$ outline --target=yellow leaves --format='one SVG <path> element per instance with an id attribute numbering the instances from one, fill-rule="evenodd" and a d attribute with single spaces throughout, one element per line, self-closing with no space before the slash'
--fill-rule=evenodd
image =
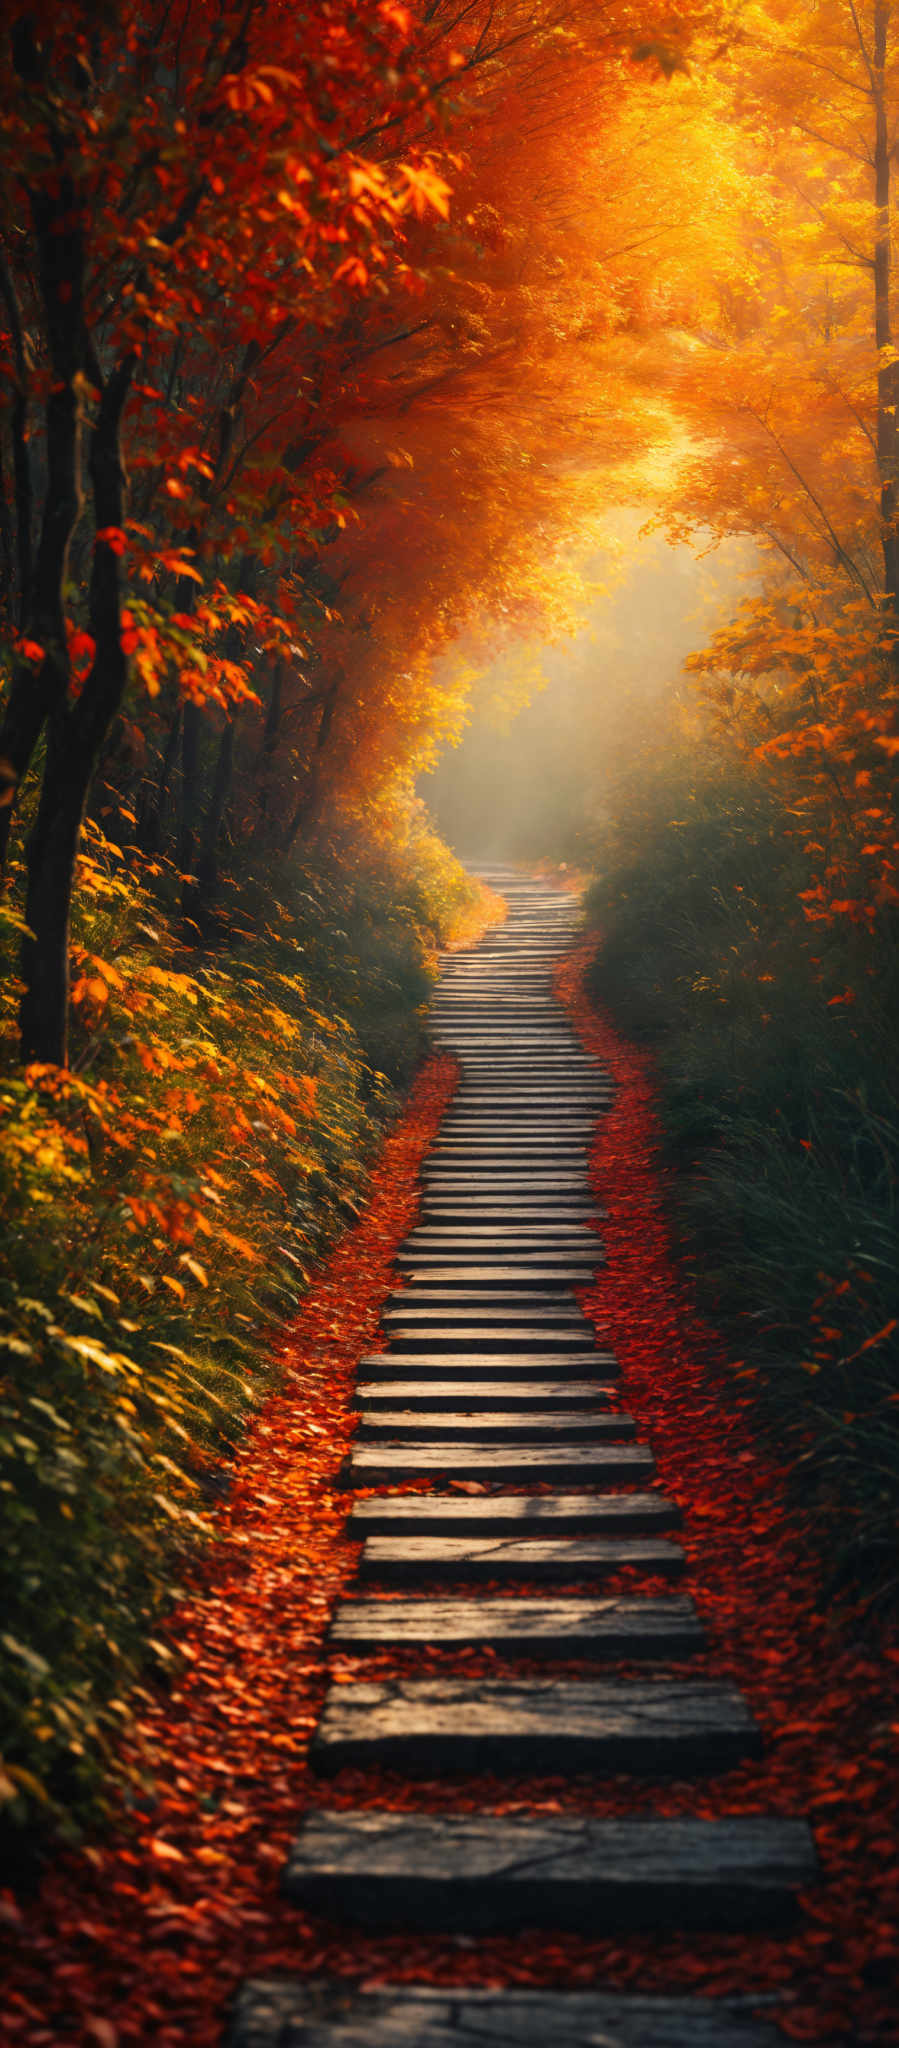
<path id="1" fill-rule="evenodd" d="M 236 1234 L 219 1222 L 217 1225 L 215 1235 L 229 1249 L 233 1251 L 250 1263 L 258 1263 L 260 1256 L 259 1249 L 247 1239 Z"/>
<path id="2" fill-rule="evenodd" d="M 179 1263 L 185 1267 L 204 1289 L 208 1289 L 209 1283 L 207 1271 L 201 1263 L 194 1257 L 185 1253 L 181 1255 Z"/>
<path id="3" fill-rule="evenodd" d="M 166 969 L 158 968 L 151 965 L 144 968 L 144 976 L 147 980 L 187 1001 L 192 1007 L 196 1007 L 199 999 L 196 984 L 192 976 Z"/>
<path id="4" fill-rule="evenodd" d="M 113 1353 L 94 1339 L 69 1333 L 57 1325 L 51 1325 L 47 1334 L 66 1351 L 86 1364 L 95 1367 L 103 1373 L 112 1377 L 137 1374 L 139 1369 L 131 1359 L 122 1354 Z"/>
<path id="5" fill-rule="evenodd" d="M 67 1297 L 71 1304 L 82 1312 L 102 1321 L 103 1317 L 102 1312 L 97 1302 L 88 1297 L 72 1292 Z"/>

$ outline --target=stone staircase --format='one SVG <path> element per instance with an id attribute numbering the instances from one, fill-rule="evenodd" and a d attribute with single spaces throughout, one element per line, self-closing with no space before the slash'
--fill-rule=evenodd
<path id="1" fill-rule="evenodd" d="M 344 1770 L 388 1769 L 415 1778 L 630 1773 L 635 1780 L 706 1777 L 761 1753 L 760 1735 L 746 1701 L 732 1684 L 666 1672 L 703 1648 L 705 1631 L 687 1592 L 602 1593 L 603 1583 L 622 1569 L 677 1582 L 685 1571 L 674 1504 L 652 1488 L 653 1452 L 619 1402 L 615 1358 L 599 1352 L 572 1290 L 591 1280 L 604 1256 L 585 1155 L 611 1083 L 577 1041 L 552 993 L 552 973 L 578 922 L 571 897 L 505 873 L 492 875 L 511 903 L 508 923 L 444 967 L 433 1009 L 437 1040 L 460 1058 L 462 1081 L 425 1170 L 420 1219 L 395 1261 L 402 1280 L 382 1318 L 390 1349 L 362 1360 L 357 1398 L 361 1419 L 346 1484 L 384 1490 L 355 1504 L 348 1528 L 362 1542 L 357 1591 L 337 1608 L 330 1646 L 354 1657 L 431 1645 L 447 1652 L 490 1650 L 541 1674 L 499 1679 L 442 1674 L 331 1686 L 310 1754 L 323 1782 Z M 305 1911 L 370 1928 L 470 1935 L 524 1931 L 740 1930 L 788 1928 L 816 1866 L 806 1822 L 765 1816 L 596 1819 L 579 1813 L 439 1814 L 327 1808 L 304 1817 L 284 1875 L 285 1890 Z M 249 1982 L 232 2014 L 229 2048 L 544 2048 L 775 2048 L 780 2032 L 753 2012 L 752 1993 L 734 2002 L 573 1991 L 366 1989 L 343 1982 Z M 430 1493 L 390 1492 L 393 1482 L 432 1479 Z M 638 1676 L 601 1675 L 615 1660 L 638 1665 Z M 451 1481 L 482 1482 L 491 1492 L 452 1491 Z"/>

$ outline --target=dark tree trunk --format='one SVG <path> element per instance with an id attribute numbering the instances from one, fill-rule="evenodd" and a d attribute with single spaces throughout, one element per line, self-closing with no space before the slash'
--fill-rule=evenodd
<path id="1" fill-rule="evenodd" d="M 309 828 L 317 816 L 322 796 L 324 762 L 334 721 L 340 700 L 343 672 L 339 669 L 326 686 L 323 698 L 323 706 L 302 792 L 285 832 L 281 849 L 286 853 L 299 835 Z"/>
<path id="2" fill-rule="evenodd" d="M 218 880 L 217 857 L 218 842 L 231 789 L 234 759 L 235 721 L 227 712 L 219 746 L 212 792 L 204 820 L 197 870 L 197 909 L 201 909 L 211 902 L 215 894 Z"/>
<path id="3" fill-rule="evenodd" d="M 25 987 L 21 1010 L 22 1058 L 64 1065 L 67 1060 L 69 925 L 74 866 L 84 809 L 94 769 L 108 731 L 122 701 L 128 666 L 121 646 L 119 557 L 106 542 L 95 542 L 90 593 L 90 625 L 96 648 L 92 666 L 78 699 L 71 705 L 63 694 L 54 705 L 49 716 L 47 755 L 37 816 L 28 847 L 25 919 L 30 931 L 23 945 L 22 968 Z M 91 439 L 89 462 L 96 529 L 122 526 L 125 483 L 120 444 L 121 417 L 136 362 L 129 355 L 111 375 L 104 389 Z"/>
<path id="4" fill-rule="evenodd" d="M 142 853 L 152 856 L 158 852 L 162 843 L 162 825 L 169 785 L 181 736 L 181 709 L 179 704 L 174 710 L 165 740 L 155 786 L 146 781 L 138 806 L 137 843 Z"/>
<path id="5" fill-rule="evenodd" d="M 202 724 L 202 715 L 199 707 L 189 699 L 183 706 L 181 737 L 181 761 L 182 775 L 176 860 L 185 890 L 190 890 L 192 876 L 201 803 L 200 745 Z"/>
<path id="6" fill-rule="evenodd" d="M 278 747 L 282 713 L 284 680 L 286 663 L 282 658 L 275 665 L 262 742 L 254 764 L 254 777 L 258 786 L 256 818 L 252 836 L 256 842 L 264 837 L 268 821 L 271 796 L 271 770 Z"/>
<path id="7" fill-rule="evenodd" d="M 33 495 L 30 457 L 27 436 L 27 397 L 28 385 L 26 352 L 20 309 L 14 282 L 4 259 L 0 254 L 0 292 L 5 308 L 11 338 L 15 377 L 10 409 L 10 420 L 13 462 L 13 502 L 15 513 L 15 544 L 16 586 L 11 592 L 10 614 L 20 628 L 25 626 L 31 600 Z"/>
<path id="8" fill-rule="evenodd" d="M 71 537 L 81 509 L 80 463 L 81 411 L 76 378 L 82 367 L 84 244 L 71 177 L 61 174 L 54 196 L 35 195 L 32 211 L 53 378 L 45 409 L 47 479 L 41 528 L 33 571 L 30 550 L 30 472 L 28 468 L 27 497 L 20 507 L 20 561 L 24 552 L 30 599 L 25 621 L 27 635 L 44 649 L 40 663 L 17 658 L 0 731 L 0 756 L 8 765 L 16 787 L 27 769 L 47 716 L 65 702 L 69 684 L 63 594 Z M 0 810 L 0 862 L 5 861 L 13 808 L 11 804 Z M 21 451 L 24 489 L 28 446 Z"/>

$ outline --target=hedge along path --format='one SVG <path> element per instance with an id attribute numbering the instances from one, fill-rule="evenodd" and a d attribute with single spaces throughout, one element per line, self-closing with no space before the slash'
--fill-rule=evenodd
<path id="1" fill-rule="evenodd" d="M 357 1580 L 337 1609 L 330 1641 L 364 1660 L 327 1690 L 309 1754 L 326 1796 L 306 1815 L 288 1856 L 283 1888 L 307 1916 L 408 1937 L 524 1935 L 533 1945 L 569 1933 L 735 1933 L 788 1930 L 817 1871 L 812 1834 L 802 1814 L 703 1810 L 703 1788 L 760 1758 L 762 1734 L 739 1686 L 690 1667 L 707 1638 L 689 1592 L 667 1590 L 684 1570 L 676 1505 L 654 1486 L 653 1450 L 619 1400 L 616 1356 L 600 1349 L 576 1291 L 590 1285 L 604 1257 L 586 1156 L 595 1124 L 612 1099 L 608 1076 L 578 1040 L 553 993 L 553 974 L 577 924 L 577 904 L 551 888 L 492 871 L 511 907 L 507 924 L 445 968 L 434 1004 L 438 1043 L 461 1062 L 461 1082 L 425 1167 L 422 1212 L 395 1261 L 402 1279 L 382 1318 L 389 1347 L 361 1360 L 360 1422 L 346 1477 L 351 1488 L 383 1488 L 353 1509 L 348 1530 L 363 1541 Z M 243 1985 L 230 2025 L 230 2048 L 432 2048 L 491 2040 L 520 2048 L 550 2040 L 572 2048 L 772 2048 L 781 2038 L 750 1973 L 725 1999 L 600 1987 L 357 1983 L 333 1977 L 262 1975 Z M 544 1782 L 616 1783 L 622 1813 L 549 1810 Z M 436 1811 L 414 1788 L 440 1780 L 463 1788 L 464 1812 Z M 654 1787 L 686 1789 L 685 1811 L 653 1811 Z M 511 1813 L 497 1810 L 496 1790 L 505 1780 L 526 1790 Z M 413 1658 L 422 1648 L 446 1652 L 440 1668 L 418 1676 Z M 386 1771 L 412 1795 L 378 1802 Z M 383 1669 L 384 1657 L 407 1651 L 413 1668 Z M 395 1482 L 425 1481 L 429 1492 L 398 1493 Z M 501 1677 L 483 1669 L 484 1652 L 502 1660 Z"/>

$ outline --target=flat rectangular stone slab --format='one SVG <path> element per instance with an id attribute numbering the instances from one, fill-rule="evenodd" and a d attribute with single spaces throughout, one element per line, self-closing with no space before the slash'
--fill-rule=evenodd
<path id="1" fill-rule="evenodd" d="M 796 1892 L 815 1882 L 818 1866 L 810 1832 L 804 1821 L 771 1817 L 598 1819 L 580 1815 L 534 1816 L 394 1814 L 370 1810 L 308 1813 L 289 1856 L 284 1887 L 292 1898 L 318 1912 L 381 1925 L 484 1932 L 534 1927 L 571 1928 L 592 1933 L 659 1926 L 737 1929 L 790 1923 Z M 550 2033 L 540 2048 L 555 2048 L 556 2036 Z M 579 2048 L 592 2040 L 588 2034 L 575 2037 Z M 651 2048 L 668 2037 L 652 2034 Z"/>
<path id="2" fill-rule="evenodd" d="M 432 1413 L 404 1410 L 362 1410 L 357 1436 L 359 1441 L 404 1441 L 409 1437 L 421 1442 L 458 1444 L 474 1440 L 506 1447 L 518 1444 L 556 1444 L 633 1439 L 637 1427 L 628 1414 L 579 1410 L 566 1414 L 545 1410 L 529 1414 L 512 1411 L 501 1411 Z"/>
<path id="3" fill-rule="evenodd" d="M 681 1547 L 655 1535 L 493 1535 L 489 1536 L 418 1534 L 409 1532 L 401 1536 L 368 1535 L 357 1567 L 360 1581 L 377 1581 L 386 1586 L 418 1584 L 437 1581 L 498 1582 L 556 1582 L 603 1577 L 627 1567 L 658 1576 L 681 1576 L 686 1562 Z"/>
<path id="4" fill-rule="evenodd" d="M 760 1733 L 740 1692 L 730 1684 L 715 1681 L 531 1679 L 517 1683 L 489 1680 L 431 1679 L 331 1686 L 309 1749 L 310 1765 L 323 1776 L 348 1768 L 385 1768 L 434 1777 L 446 1772 L 489 1772 L 599 1775 L 622 1771 L 678 1777 L 728 1769 L 761 1752 Z"/>
<path id="5" fill-rule="evenodd" d="M 557 1414 L 591 1403 L 608 1406 L 617 1390 L 592 1380 L 508 1382 L 497 1380 L 479 1382 L 398 1380 L 359 1382 L 354 1398 L 360 1406 L 442 1411 L 458 1407 L 472 1412 L 504 1409 L 510 1411 L 551 1410 Z"/>
<path id="6" fill-rule="evenodd" d="M 556 1290 L 551 1301 L 490 1300 L 474 1304 L 468 1299 L 472 1292 L 494 1293 L 502 1290 L 462 1288 L 459 1292 L 460 1297 L 445 1308 L 436 1308 L 427 1298 L 427 1293 L 434 1292 L 435 1282 L 420 1283 L 428 1291 L 422 1299 L 417 1283 L 404 1290 L 401 1302 L 382 1310 L 381 1321 L 385 1328 L 410 1323 L 437 1322 L 448 1328 L 470 1322 L 491 1326 L 544 1325 L 548 1330 L 574 1324 L 588 1331 L 591 1327 L 569 1290 Z"/>
<path id="7" fill-rule="evenodd" d="M 364 1991 L 348 1982 L 326 1984 L 262 1978 L 245 1983 L 234 2006 L 225 2048 L 548 2048 L 682 2048 L 784 2048 L 780 2030 L 722 2003 L 690 1998 L 649 1998 L 593 1992 L 545 1992 L 450 1990 L 405 1986 Z"/>
<path id="8" fill-rule="evenodd" d="M 596 1372 L 603 1381 L 616 1377 L 619 1372 L 617 1361 L 608 1354 L 586 1350 L 560 1353 L 477 1351 L 398 1352 L 392 1349 L 369 1355 L 360 1361 L 360 1369 L 368 1379 L 395 1377 L 400 1370 L 405 1376 L 413 1371 L 417 1380 L 433 1376 L 456 1379 L 501 1378 L 517 1379 L 534 1374 L 563 1384 L 575 1374 L 579 1377 Z"/>
<path id="9" fill-rule="evenodd" d="M 425 1251 L 416 1245 L 415 1251 L 397 1251 L 393 1263 L 400 1274 L 410 1274 L 410 1280 L 463 1280 L 467 1286 L 477 1286 L 477 1282 L 494 1286 L 557 1286 L 561 1279 L 568 1286 L 586 1286 L 587 1279 L 605 1262 L 601 1244 L 584 1251 L 572 1251 L 568 1244 L 555 1252 L 546 1244 L 527 1251 L 508 1251 L 485 1246 L 482 1251 L 475 1251 L 467 1244 L 457 1251 L 443 1247 L 438 1251 Z"/>
<path id="10" fill-rule="evenodd" d="M 410 1286 L 393 1288 L 386 1299 L 381 1315 L 401 1314 L 405 1309 L 438 1308 L 457 1315 L 462 1311 L 488 1309 L 506 1315 L 511 1309 L 532 1311 L 535 1304 L 533 1291 L 523 1288 L 519 1290 L 494 1287 L 470 1287 L 453 1282 L 446 1283 L 417 1278 Z M 555 1285 L 540 1290 L 540 1313 L 551 1310 L 583 1315 L 570 1288 Z"/>
<path id="11" fill-rule="evenodd" d="M 705 1633 L 691 1600 L 679 1597 L 642 1598 L 631 1596 L 602 1599 L 468 1598 L 461 1597 L 346 1601 L 339 1605 L 328 1636 L 335 1648 L 361 1653 L 386 1647 L 412 1647 L 423 1644 L 457 1649 L 486 1647 L 511 1655 L 572 1658 L 684 1657 L 703 1646 Z"/>
<path id="12" fill-rule="evenodd" d="M 492 1164 L 509 1160 L 518 1165 L 527 1159 L 558 1161 L 578 1158 L 586 1150 L 587 1136 L 578 1139 L 568 1133 L 550 1138 L 483 1138 L 464 1137 L 441 1139 L 429 1155 L 436 1166 L 445 1160 L 478 1165 L 488 1162 Z"/>
<path id="13" fill-rule="evenodd" d="M 465 1536 L 548 1536 L 604 1530 L 618 1534 L 653 1533 L 680 1525 L 681 1511 L 674 1502 L 657 1492 L 518 1494 L 493 1494 L 488 1496 L 432 1493 L 421 1495 L 396 1494 L 356 1500 L 348 1520 L 346 1533 L 357 1541 L 369 1535 Z"/>
<path id="14" fill-rule="evenodd" d="M 508 1448 L 480 1443 L 460 1446 L 418 1442 L 407 1444 L 361 1445 L 354 1449 L 344 1468 L 346 1485 L 364 1487 L 406 1479 L 476 1479 L 487 1483 L 563 1481 L 584 1484 L 651 1478 L 655 1471 L 654 1460 L 648 1445 L 526 1446 Z"/>
<path id="15" fill-rule="evenodd" d="M 513 1217 L 512 1222 L 501 1226 L 471 1216 L 468 1221 L 442 1224 L 419 1220 L 399 1249 L 410 1249 L 432 1243 L 437 1249 L 447 1243 L 475 1258 L 482 1256 L 486 1245 L 490 1261 L 502 1261 L 509 1252 L 549 1250 L 555 1254 L 570 1249 L 580 1253 L 602 1243 L 600 1233 L 593 1225 L 592 1212 L 585 1210 L 582 1216 L 571 1221 L 555 1221 L 550 1214 L 525 1222 Z"/>
<path id="16" fill-rule="evenodd" d="M 529 1239 L 516 1232 L 506 1239 L 489 1229 L 479 1236 L 461 1236 L 454 1231 L 436 1232 L 423 1226 L 412 1233 L 398 1251 L 395 1262 L 398 1270 L 404 1272 L 413 1267 L 420 1270 L 425 1279 L 435 1268 L 449 1267 L 456 1276 L 460 1270 L 487 1264 L 517 1272 L 526 1264 L 531 1285 L 534 1266 L 550 1268 L 550 1284 L 558 1284 L 559 1266 L 582 1273 L 604 1262 L 604 1249 L 601 1241 L 593 1232 L 585 1231 L 576 1235 L 542 1233 Z"/>
<path id="17" fill-rule="evenodd" d="M 460 1190 L 465 1190 L 465 1198 L 480 1196 L 519 1196 L 524 1193 L 531 1198 L 544 1198 L 550 1194 L 565 1198 L 565 1202 L 584 1202 L 588 1207 L 596 1202 L 596 1192 L 585 1174 L 510 1174 L 465 1174 L 455 1167 L 438 1174 L 426 1164 L 422 1169 L 422 1188 L 425 1197 L 435 1193 L 456 1200 Z"/>
<path id="18" fill-rule="evenodd" d="M 601 1222 L 606 1213 L 597 1206 L 596 1196 L 584 1190 L 542 1191 L 538 1188 L 516 1186 L 510 1190 L 494 1185 L 481 1188 L 454 1184 L 453 1190 L 430 1187 L 423 1189 L 419 1218 L 446 1218 L 448 1227 L 461 1220 L 490 1225 L 494 1217 L 505 1217 L 510 1228 L 519 1218 L 538 1222 L 545 1219 L 587 1224 Z"/>
<path id="19" fill-rule="evenodd" d="M 484 1174 L 472 1175 L 457 1171 L 433 1173 L 424 1167 L 421 1177 L 422 1196 L 425 1202 L 436 1200 L 457 1202 L 461 1197 L 467 1201 L 526 1197 L 531 1200 L 562 1199 L 582 1205 L 587 1212 L 594 1213 L 598 1197 L 586 1174 L 580 1173 L 564 1176 L 533 1173 L 525 1175 Z"/>
<path id="20" fill-rule="evenodd" d="M 436 1352 L 456 1353 L 469 1347 L 473 1355 L 484 1355 L 490 1352 L 568 1355 L 581 1359 L 585 1350 L 590 1329 L 576 1326 L 570 1329 L 534 1326 L 531 1322 L 512 1327 L 505 1325 L 494 1327 L 465 1321 L 449 1326 L 423 1320 L 399 1327 L 389 1326 L 391 1348 L 395 1353 Z"/>

